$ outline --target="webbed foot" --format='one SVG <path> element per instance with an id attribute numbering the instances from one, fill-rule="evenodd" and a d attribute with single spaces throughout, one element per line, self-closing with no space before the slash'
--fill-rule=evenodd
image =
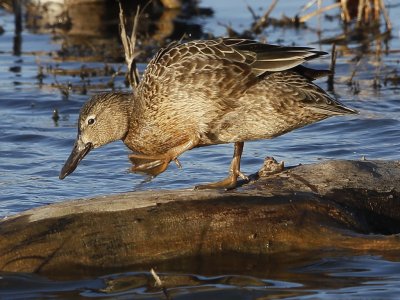
<path id="1" fill-rule="evenodd" d="M 243 149 L 244 142 L 236 142 L 234 149 L 234 153 L 230 168 L 230 173 L 228 177 L 218 182 L 201 185 L 195 186 L 195 189 L 217 189 L 222 188 L 228 190 L 233 189 L 237 187 L 237 182 L 238 176 L 247 181 L 249 180 L 247 176 L 243 174 L 240 170 L 240 161 Z"/>
<path id="2" fill-rule="evenodd" d="M 133 165 L 130 171 L 135 172 L 144 173 L 152 176 L 156 176 L 165 171 L 171 161 L 174 161 L 179 168 L 183 168 L 182 167 L 177 157 L 184 152 L 193 148 L 198 144 L 198 138 L 194 138 L 187 141 L 187 142 L 170 149 L 166 153 L 162 154 L 149 155 L 141 154 L 130 154 L 129 158 Z"/>
<path id="3" fill-rule="evenodd" d="M 163 158 L 146 157 L 133 154 L 132 154 L 128 156 L 134 166 L 131 167 L 131 171 L 134 172 L 144 173 L 152 176 L 156 176 L 165 171 L 167 168 L 170 162 L 170 160 Z"/>
<path id="4" fill-rule="evenodd" d="M 233 189 L 237 186 L 237 176 L 233 175 L 232 175 L 220 181 L 212 183 L 202 185 L 198 185 L 193 188 L 197 190 L 204 189 L 219 189 L 219 188 L 228 190 Z"/>

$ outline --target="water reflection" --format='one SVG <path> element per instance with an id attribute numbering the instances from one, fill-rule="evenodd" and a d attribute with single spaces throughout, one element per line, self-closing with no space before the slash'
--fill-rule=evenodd
<path id="1" fill-rule="evenodd" d="M 276 298 L 314 299 L 383 298 L 387 299 L 396 296 L 400 290 L 398 283 L 400 279 L 400 262 L 387 260 L 381 256 L 329 253 L 299 252 L 301 253 L 287 253 L 261 257 L 257 256 L 230 254 L 199 259 L 187 258 L 163 263 L 157 266 L 157 273 L 166 289 L 168 296 L 172 299 L 257 299 Z M 0 297 L 7 299 L 8 297 L 30 299 L 35 299 L 48 296 L 54 297 L 93 298 L 116 297 L 120 299 L 165 299 L 165 296 L 154 280 L 148 269 L 143 265 L 143 271 L 125 271 L 103 276 L 85 275 L 86 279 L 77 280 L 59 279 L 50 279 L 41 276 L 22 274 L 1 274 L 0 287 Z"/>

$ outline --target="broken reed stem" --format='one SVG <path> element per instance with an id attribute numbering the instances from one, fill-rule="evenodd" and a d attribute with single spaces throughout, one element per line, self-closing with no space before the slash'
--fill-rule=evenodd
<path id="1" fill-rule="evenodd" d="M 373 8 L 372 5 L 372 0 L 360 0 L 358 5 L 357 12 L 357 25 L 360 26 L 364 23 L 367 23 L 372 20 L 378 23 L 381 13 L 382 13 L 384 19 L 386 24 L 387 31 L 391 31 L 392 25 L 385 5 L 383 0 L 373 0 Z M 346 2 L 349 0 L 341 0 Z"/>
<path id="2" fill-rule="evenodd" d="M 374 19 L 377 20 L 379 19 L 380 15 L 380 0 L 374 0 Z"/>
<path id="3" fill-rule="evenodd" d="M 368 20 L 374 20 L 373 18 L 372 15 L 372 9 L 371 2 L 365 0 L 365 19 L 364 17 L 365 22 L 368 22 Z M 378 19 L 377 19 L 374 21 L 378 21 Z"/>
<path id="4" fill-rule="evenodd" d="M 324 12 L 340 6 L 341 6 L 341 3 L 336 3 L 323 7 L 304 16 L 300 17 L 299 22 L 302 23 L 306 22 L 306 21 L 315 16 Z"/>
<path id="5" fill-rule="evenodd" d="M 167 300 L 171 300 L 171 299 L 168 293 L 166 288 L 162 282 L 160 278 L 156 273 L 152 267 L 150 270 L 150 272 L 153 277 L 155 281 L 155 285 L 161 288 Z"/>
<path id="6" fill-rule="evenodd" d="M 357 11 L 357 16 L 356 21 L 357 19 L 357 23 L 358 25 L 361 21 L 364 7 L 364 0 L 359 0 Z"/>
<path id="7" fill-rule="evenodd" d="M 128 68 L 127 77 L 128 75 L 128 80 L 132 88 L 136 88 L 139 83 L 139 73 L 136 64 L 136 59 L 137 54 L 135 54 L 136 36 L 138 24 L 138 20 L 140 15 L 140 7 L 138 6 L 134 19 L 133 25 L 132 32 L 130 37 L 128 37 L 125 25 L 125 17 L 121 2 L 119 0 L 119 7 L 120 11 L 119 15 L 120 27 L 120 34 L 123 46 L 124 47 L 125 59 Z"/>
<path id="8" fill-rule="evenodd" d="M 392 25 L 385 5 L 384 0 L 359 0 L 357 10 L 356 22 L 359 27 L 363 23 L 367 23 L 372 20 L 378 22 L 381 14 L 382 14 L 386 24 L 387 31 L 392 31 Z M 325 7 L 320 8 L 304 16 L 300 17 L 299 22 L 302 23 L 313 17 L 326 11 L 330 10 L 339 6 L 341 7 L 341 15 L 342 19 L 345 23 L 349 23 L 351 21 L 351 17 L 348 8 L 348 4 L 349 0 L 340 0 L 340 2 L 329 5 Z M 315 1 L 311 1 L 305 6 L 310 7 L 310 5 L 315 3 Z"/>
<path id="9" fill-rule="evenodd" d="M 305 11 L 306 10 L 316 3 L 318 1 L 316 0 L 311 0 L 303 6 L 301 10 L 301 12 Z"/>
<path id="10" fill-rule="evenodd" d="M 345 23 L 351 22 L 350 21 L 351 19 L 347 4 L 348 0 L 341 0 L 340 5 L 341 3 L 342 19 Z"/>
<path id="11" fill-rule="evenodd" d="M 386 7 L 384 3 L 384 0 L 378 0 L 380 5 L 380 10 L 382 11 L 386 24 L 387 30 L 390 31 L 392 30 L 392 25 L 387 11 Z"/>
<path id="12" fill-rule="evenodd" d="M 267 24 L 269 17 L 269 16 L 275 7 L 279 0 L 274 0 L 264 15 L 260 18 L 257 21 L 252 27 L 252 32 L 257 32 Z"/>

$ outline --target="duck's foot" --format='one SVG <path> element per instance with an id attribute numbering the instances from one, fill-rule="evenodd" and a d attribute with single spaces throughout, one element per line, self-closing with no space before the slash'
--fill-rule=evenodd
<path id="1" fill-rule="evenodd" d="M 241 172 L 239 171 L 238 171 L 234 173 L 232 171 L 231 174 L 226 178 L 220 181 L 212 183 L 202 185 L 198 185 L 194 188 L 195 190 L 206 189 L 222 189 L 229 190 L 233 189 L 237 187 L 238 179 L 237 181 L 238 176 L 248 182 L 249 178 Z"/>
<path id="2" fill-rule="evenodd" d="M 179 168 L 183 168 L 182 167 L 177 157 L 184 152 L 193 148 L 198 144 L 199 139 L 197 137 L 192 139 L 191 139 L 184 143 L 168 150 L 166 153 L 162 154 L 149 155 L 141 154 L 131 154 L 128 156 L 131 161 L 133 165 L 130 171 L 135 172 L 144 173 L 152 176 L 156 176 L 165 171 L 171 161 L 174 161 Z"/>
<path id="3" fill-rule="evenodd" d="M 236 188 L 237 184 L 237 176 L 233 175 L 232 177 L 232 175 L 220 181 L 212 183 L 202 185 L 198 185 L 194 187 L 195 190 L 208 189 L 223 189 L 228 190 Z"/>
<path id="4" fill-rule="evenodd" d="M 144 173 L 151 176 L 156 176 L 165 171 L 167 168 L 171 160 L 161 155 L 159 157 L 153 156 L 147 156 L 134 154 L 130 154 L 129 157 L 133 165 L 131 168 L 131 171 L 134 172 Z"/>
<path id="5" fill-rule="evenodd" d="M 248 177 L 240 171 L 240 161 L 243 149 L 244 142 L 236 142 L 234 148 L 234 153 L 230 168 L 229 176 L 223 180 L 213 183 L 202 185 L 195 186 L 195 189 L 217 189 L 222 188 L 228 190 L 233 189 L 237 187 L 237 178 L 240 177 L 245 180 L 249 181 Z"/>

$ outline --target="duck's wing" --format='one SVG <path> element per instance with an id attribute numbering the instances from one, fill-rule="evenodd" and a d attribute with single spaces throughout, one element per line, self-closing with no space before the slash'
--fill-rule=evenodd
<path id="1" fill-rule="evenodd" d="M 317 113 L 325 115 L 357 114 L 357 111 L 347 107 L 339 101 L 333 98 L 323 90 L 323 89 L 311 82 L 306 78 L 296 72 L 290 70 L 290 71 L 279 72 L 271 74 L 265 77 L 264 83 L 267 87 L 274 94 L 276 99 L 275 104 L 278 106 L 284 106 L 295 102 L 300 103 L 309 109 Z"/>
<path id="2" fill-rule="evenodd" d="M 245 58 L 244 62 L 248 64 L 256 75 L 259 76 L 266 73 L 288 70 L 300 65 L 307 61 L 327 54 L 326 52 L 318 51 L 308 47 L 291 47 L 267 44 L 261 43 L 256 41 L 244 39 L 234 39 L 228 38 L 219 40 L 220 44 L 225 46 L 231 50 L 232 54 L 226 53 L 234 59 L 238 56 L 238 54 Z"/>
<path id="3" fill-rule="evenodd" d="M 175 42 L 160 50 L 148 65 L 171 67 L 181 63 L 183 60 L 201 56 L 205 59 L 213 60 L 222 59 L 228 60 L 232 63 L 244 64 L 251 68 L 252 73 L 258 76 L 266 73 L 282 71 L 294 68 L 302 64 L 307 61 L 326 54 L 326 52 L 318 51 L 308 47 L 291 47 L 267 44 L 261 43 L 253 40 L 243 39 L 221 38 L 216 40 L 194 41 L 183 44 L 179 44 Z M 313 79 L 320 77 L 313 70 L 305 67 L 299 67 L 297 70 L 301 73 L 313 74 L 309 77 Z M 319 72 L 326 73 L 327 71 L 323 70 Z"/>
<path id="4" fill-rule="evenodd" d="M 317 79 L 331 75 L 333 73 L 329 70 L 323 69 L 314 69 L 306 67 L 302 65 L 299 65 L 295 67 L 291 70 L 307 78 L 312 81 L 313 81 Z"/>
<path id="5" fill-rule="evenodd" d="M 179 94 L 190 93 L 195 94 L 200 98 L 206 98 L 213 99 L 224 102 L 228 106 L 235 106 L 234 99 L 238 99 L 243 92 L 257 82 L 257 77 L 258 71 L 254 71 L 251 65 L 253 61 L 254 53 L 242 52 L 224 43 L 225 39 L 194 41 L 182 44 L 172 43 L 165 48 L 160 50 L 149 63 L 138 88 L 139 92 L 143 95 L 142 99 L 146 99 L 146 102 L 151 102 L 152 94 L 157 91 L 158 96 L 167 95 L 169 100 Z M 163 101 L 159 96 L 157 102 Z"/>
<path id="6" fill-rule="evenodd" d="M 148 65 L 139 88 L 142 92 L 142 99 L 147 99 L 146 103 L 152 103 L 156 97 L 159 104 L 162 100 L 163 95 L 169 95 L 165 97 L 167 102 L 176 97 L 191 93 L 199 98 L 213 99 L 228 110 L 240 105 L 237 101 L 245 91 L 268 75 L 281 73 L 287 70 L 292 70 L 300 76 L 305 76 L 304 80 L 309 82 L 321 75 L 317 71 L 301 66 L 302 63 L 325 54 L 325 52 L 317 51 L 307 47 L 289 47 L 266 44 L 251 40 L 226 38 L 213 40 L 195 41 L 182 44 L 173 43 L 158 52 Z"/>

